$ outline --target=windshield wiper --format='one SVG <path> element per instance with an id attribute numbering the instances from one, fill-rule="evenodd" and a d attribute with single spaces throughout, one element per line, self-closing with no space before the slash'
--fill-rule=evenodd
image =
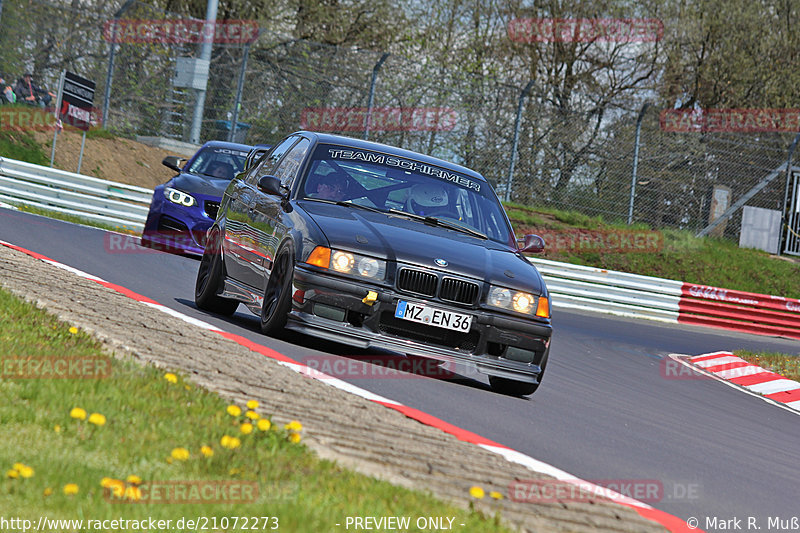
<path id="1" fill-rule="evenodd" d="M 373 212 L 385 214 L 386 211 L 373 207 L 348 201 L 338 200 L 340 201 L 331 200 L 320 198 L 313 198 L 307 197 L 304 199 L 317 202 L 333 204 L 346 207 L 354 207 Z"/>
<path id="2" fill-rule="evenodd" d="M 483 239 L 489 239 L 486 235 L 469 227 L 447 220 L 443 220 L 435 217 L 415 214 L 395 209 L 389 209 L 391 213 L 407 217 L 408 218 L 421 221 L 427 224 L 443 227 L 461 232 Z"/>

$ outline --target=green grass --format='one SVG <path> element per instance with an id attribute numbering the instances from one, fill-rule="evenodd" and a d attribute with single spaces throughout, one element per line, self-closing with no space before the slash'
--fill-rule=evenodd
<path id="1" fill-rule="evenodd" d="M 0 156 L 39 165 L 49 165 L 49 157 L 29 133 L 22 131 L 0 129 Z"/>
<path id="2" fill-rule="evenodd" d="M 554 250 L 553 245 L 540 256 L 547 259 L 591 266 L 743 291 L 795 298 L 800 298 L 800 263 L 772 257 L 763 251 L 741 248 L 730 240 L 718 238 L 695 238 L 690 232 L 668 229 L 655 232 L 663 244 L 660 250 L 643 252 L 622 252 L 613 249 L 599 250 Z M 576 229 L 597 231 L 636 230 L 646 235 L 650 230 L 642 224 L 629 226 L 620 223 L 608 224 L 600 217 L 589 217 L 585 215 L 549 209 L 532 208 L 510 203 L 507 209 L 518 237 L 525 233 L 548 230 L 570 232 Z"/>
<path id="3" fill-rule="evenodd" d="M 138 234 L 138 232 L 121 227 L 85 219 L 79 216 L 46 209 L 25 204 L 21 204 L 16 206 L 20 211 L 45 216 L 51 218 L 88 226 L 100 228 L 105 230 L 131 234 Z"/>
<path id="4" fill-rule="evenodd" d="M 14 510 L 14 516 L 35 521 L 42 515 L 52 519 L 169 519 L 175 521 L 181 517 L 278 517 L 281 531 L 340 531 L 346 516 L 451 516 L 468 531 L 501 531 L 497 518 L 448 506 L 424 493 L 400 488 L 344 469 L 331 462 L 319 460 L 301 444 L 290 442 L 284 427 L 244 434 L 240 431 L 245 416 L 229 416 L 226 403 L 216 395 L 177 378 L 176 384 L 166 380 L 164 371 L 105 356 L 92 338 L 62 323 L 37 308 L 0 289 L 0 368 L 8 369 L 12 358 L 55 356 L 62 358 L 101 357 L 111 365 L 110 375 L 103 379 L 0 379 L 0 509 Z M 153 482 L 256 482 L 259 494 L 254 503 L 156 503 L 120 504 L 104 493 L 100 483 L 104 477 L 125 481 L 131 475 L 140 476 L 146 489 Z M 102 427 L 69 417 L 74 406 L 107 417 Z M 12 479 L 7 473 L 17 462 L 32 469 L 33 477 Z M 234 450 L 219 445 L 223 435 L 238 436 L 242 444 Z M 188 460 L 169 459 L 174 449 L 180 447 L 190 451 Z M 213 457 L 204 457 L 199 451 L 203 445 L 213 448 Z M 67 484 L 77 484 L 77 495 L 64 494 Z M 45 529 L 62 531 L 74 529 L 64 526 Z"/>
<path id="5" fill-rule="evenodd" d="M 86 139 L 95 139 L 99 138 L 106 139 L 114 139 L 118 137 L 108 130 L 100 127 L 95 128 L 91 128 L 86 131 Z"/>
<path id="6" fill-rule="evenodd" d="M 773 352 L 753 352 L 745 350 L 738 350 L 733 353 L 751 363 L 776 373 L 780 374 L 788 379 L 800 381 L 800 356 L 796 356 Z"/>

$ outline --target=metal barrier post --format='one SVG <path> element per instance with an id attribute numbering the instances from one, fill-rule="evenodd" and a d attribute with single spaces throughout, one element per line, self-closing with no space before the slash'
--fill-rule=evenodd
<path id="1" fill-rule="evenodd" d="M 369 92 L 368 101 L 366 122 L 365 127 L 364 140 L 368 140 L 371 121 L 371 115 L 374 99 L 374 92 L 377 76 L 380 69 L 385 60 L 389 57 L 390 53 L 384 53 L 374 67 L 373 70 Z"/>
<path id="2" fill-rule="evenodd" d="M 515 121 L 515 125 L 510 162 L 506 184 L 506 188 L 504 196 L 504 201 L 510 201 L 513 176 L 518 142 L 519 133 L 521 122 L 521 116 L 525 99 L 528 95 L 534 84 L 534 80 L 530 80 L 521 92 L 518 102 L 518 107 Z"/>
<path id="3" fill-rule="evenodd" d="M 640 142 L 641 125 L 646 111 L 650 103 L 644 103 L 637 118 L 635 137 L 635 141 L 632 172 L 630 197 L 627 224 L 632 225 L 637 176 Z"/>

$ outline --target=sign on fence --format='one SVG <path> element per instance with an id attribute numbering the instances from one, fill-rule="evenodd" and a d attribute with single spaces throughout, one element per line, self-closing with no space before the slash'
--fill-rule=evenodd
<path id="1" fill-rule="evenodd" d="M 93 109 L 93 103 L 95 88 L 95 82 L 91 81 L 69 72 L 65 72 L 64 76 L 60 101 L 59 117 L 63 123 L 68 124 L 86 132 L 91 126 L 91 113 Z"/>

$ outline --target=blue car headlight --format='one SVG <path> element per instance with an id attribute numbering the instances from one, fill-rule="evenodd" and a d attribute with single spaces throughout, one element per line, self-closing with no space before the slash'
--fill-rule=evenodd
<path id="1" fill-rule="evenodd" d="M 165 186 L 164 193 L 165 196 L 170 202 L 188 207 L 190 207 L 198 204 L 197 200 L 189 194 L 174 188 L 166 187 Z"/>

